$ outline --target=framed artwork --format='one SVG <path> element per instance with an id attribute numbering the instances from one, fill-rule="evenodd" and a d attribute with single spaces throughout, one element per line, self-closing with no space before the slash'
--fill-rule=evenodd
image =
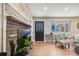
<path id="1" fill-rule="evenodd" d="M 70 26 L 71 28 L 70 24 L 72 24 L 68 21 L 53 21 L 52 24 L 51 28 L 53 29 L 50 31 L 55 32 L 70 32 Z"/>

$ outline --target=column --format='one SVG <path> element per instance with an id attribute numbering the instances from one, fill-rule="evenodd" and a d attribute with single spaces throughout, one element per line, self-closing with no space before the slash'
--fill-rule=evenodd
<path id="1" fill-rule="evenodd" d="M 5 8 L 5 3 L 0 3 L 0 55 L 6 55 L 6 21 Z"/>
<path id="2" fill-rule="evenodd" d="M 0 3 L 0 54 L 2 51 L 2 3 Z"/>

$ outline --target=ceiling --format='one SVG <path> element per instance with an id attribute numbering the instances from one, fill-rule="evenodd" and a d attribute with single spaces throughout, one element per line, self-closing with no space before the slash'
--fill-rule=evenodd
<path id="1" fill-rule="evenodd" d="M 37 17 L 72 17 L 79 16 L 79 3 L 27 3 L 28 7 L 29 6 L 32 16 Z"/>

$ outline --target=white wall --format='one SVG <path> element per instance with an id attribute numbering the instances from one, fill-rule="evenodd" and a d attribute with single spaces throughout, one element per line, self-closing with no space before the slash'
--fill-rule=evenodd
<path id="1" fill-rule="evenodd" d="M 71 21 L 71 32 L 67 32 L 73 35 L 79 35 L 79 29 L 77 29 L 77 24 L 79 21 L 79 17 L 45 17 L 47 18 L 41 17 L 34 17 L 34 22 L 37 21 L 42 21 L 40 20 L 44 21 L 44 27 L 45 25 L 44 30 L 44 34 L 49 34 L 51 31 L 51 23 L 54 21 Z M 35 38 L 35 33 L 34 33 L 33 37 L 34 35 L 34 40 Z M 34 27 L 33 30 L 35 32 L 35 29 Z M 66 31 L 65 33 L 67 33 Z"/>

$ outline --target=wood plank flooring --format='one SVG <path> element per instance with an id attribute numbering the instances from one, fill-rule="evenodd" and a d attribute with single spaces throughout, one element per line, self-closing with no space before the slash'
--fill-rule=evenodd
<path id="1" fill-rule="evenodd" d="M 34 43 L 33 44 L 33 49 L 29 50 L 29 54 L 26 56 L 77 56 L 77 54 L 75 53 L 73 48 L 72 47 L 68 49 L 69 48 L 65 48 L 63 49 L 57 46 L 56 47 L 54 43 L 40 42 L 36 42 Z"/>

